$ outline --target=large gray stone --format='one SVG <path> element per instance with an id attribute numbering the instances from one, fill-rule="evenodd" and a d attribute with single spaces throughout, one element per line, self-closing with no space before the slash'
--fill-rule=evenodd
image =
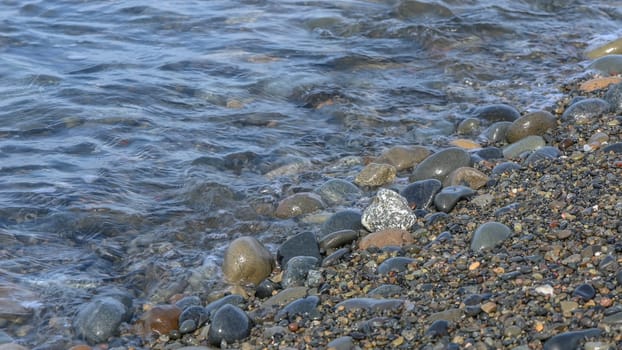
<path id="1" fill-rule="evenodd" d="M 457 168 L 472 165 L 471 157 L 465 150 L 455 147 L 451 147 L 433 154 L 418 164 L 409 178 L 411 182 L 428 179 L 436 179 L 442 182 L 447 175 Z"/>

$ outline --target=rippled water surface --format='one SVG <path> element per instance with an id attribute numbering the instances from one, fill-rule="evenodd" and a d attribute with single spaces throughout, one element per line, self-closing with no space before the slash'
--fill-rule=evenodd
<path id="1" fill-rule="evenodd" d="M 107 1 L 0 1 L 0 306 L 0 326 L 13 336 L 21 336 L 33 345 L 46 342 L 52 318 L 72 317 L 77 306 L 104 284 L 130 287 L 139 301 L 162 302 L 175 293 L 206 293 L 219 286 L 221 249 L 235 236 L 253 234 L 272 247 L 307 224 L 303 221 L 271 219 L 274 204 L 288 191 L 312 189 L 331 176 L 350 180 L 360 165 L 346 160 L 378 154 L 385 146 L 399 144 L 442 146 L 455 130 L 456 121 L 468 116 L 477 105 L 507 102 L 522 111 L 553 107 L 560 82 L 583 71 L 585 46 L 619 36 L 622 17 L 619 0 L 427 1 Z"/>

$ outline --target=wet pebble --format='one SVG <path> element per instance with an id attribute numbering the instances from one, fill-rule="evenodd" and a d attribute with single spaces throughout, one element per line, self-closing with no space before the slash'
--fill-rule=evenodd
<path id="1" fill-rule="evenodd" d="M 387 274 L 392 271 L 400 272 L 408 270 L 408 265 L 416 261 L 415 259 L 407 257 L 392 257 L 387 259 L 381 263 L 378 267 L 378 274 Z"/>
<path id="2" fill-rule="evenodd" d="M 619 38 L 612 41 L 606 43 L 590 50 L 585 54 L 591 59 L 595 59 L 606 55 L 617 54 L 622 54 L 622 38 Z"/>
<path id="3" fill-rule="evenodd" d="M 274 282 L 269 279 L 265 279 L 258 285 L 255 291 L 255 295 L 257 298 L 264 299 L 272 296 L 276 290 L 280 287 L 278 283 Z"/>
<path id="4" fill-rule="evenodd" d="M 459 123 L 457 129 L 457 134 L 471 135 L 477 132 L 479 129 L 481 125 L 481 120 L 477 118 L 466 118 Z"/>
<path id="5" fill-rule="evenodd" d="M 301 286 L 305 285 L 309 271 L 310 270 L 318 268 L 320 264 L 319 259 L 315 257 L 311 256 L 295 256 L 288 261 L 286 265 L 286 269 L 283 274 L 282 284 L 285 288 L 297 286 Z"/>
<path id="6" fill-rule="evenodd" d="M 118 334 L 118 329 L 121 323 L 128 320 L 129 314 L 128 310 L 125 305 L 115 298 L 108 296 L 97 298 L 83 305 L 78 312 L 73 321 L 74 328 L 77 334 L 91 343 L 98 343 L 106 341 L 109 338 Z"/>
<path id="7" fill-rule="evenodd" d="M 305 214 L 311 213 L 318 210 L 322 209 L 326 206 L 318 194 L 311 192 L 303 192 L 301 193 L 296 193 L 280 201 L 274 215 L 279 218 L 291 218 Z"/>
<path id="8" fill-rule="evenodd" d="M 372 232 L 388 228 L 409 229 L 416 221 L 416 217 L 408 204 L 407 200 L 396 192 L 388 189 L 381 188 L 377 193 L 372 202 L 364 211 L 361 220 L 363 226 Z"/>
<path id="9" fill-rule="evenodd" d="M 585 283 L 584 283 L 575 288 L 573 292 L 573 296 L 577 297 L 585 301 L 590 300 L 595 296 L 596 292 L 593 286 L 589 284 Z"/>
<path id="10" fill-rule="evenodd" d="M 434 203 L 435 207 L 439 210 L 447 213 L 451 211 L 454 207 L 460 200 L 469 198 L 475 194 L 474 190 L 468 187 L 464 186 L 451 186 L 443 188 L 439 193 L 437 193 L 434 199 Z"/>
<path id="11" fill-rule="evenodd" d="M 593 61 L 587 68 L 587 69 L 596 71 L 603 75 L 616 75 L 622 73 L 622 54 L 613 54 L 609 55 L 603 56 Z"/>
<path id="12" fill-rule="evenodd" d="M 333 232 L 322 237 L 319 241 L 319 248 L 325 251 L 332 249 L 339 248 L 343 246 L 348 245 L 358 238 L 358 232 L 353 230 L 342 230 Z"/>
<path id="13" fill-rule="evenodd" d="M 201 306 L 202 304 L 201 300 L 198 296 L 194 295 L 188 295 L 190 296 L 186 296 L 179 300 L 175 302 L 175 305 L 179 307 L 179 308 L 183 310 L 191 306 L 195 306 L 196 305 Z"/>
<path id="14" fill-rule="evenodd" d="M 340 179 L 331 179 L 322 184 L 316 191 L 328 206 L 332 206 L 346 203 L 355 200 L 361 196 L 362 192 L 357 186 L 348 181 Z"/>
<path id="15" fill-rule="evenodd" d="M 246 236 L 238 238 L 231 242 L 225 252 L 222 265 L 222 270 L 228 282 L 233 284 L 244 283 L 252 283 L 256 285 L 271 274 L 274 264 L 274 260 L 271 253 L 254 237 Z"/>
<path id="16" fill-rule="evenodd" d="M 518 163 L 510 161 L 506 161 L 508 162 L 504 162 L 500 163 L 493 167 L 492 172 L 491 170 L 492 174 L 496 174 L 499 175 L 504 173 L 508 173 L 512 171 L 520 169 L 521 167 Z"/>
<path id="17" fill-rule="evenodd" d="M 507 104 L 492 104 L 494 105 L 489 105 L 478 108 L 475 112 L 476 118 L 492 123 L 502 121 L 507 121 L 512 122 L 521 117 L 517 109 Z"/>
<path id="18" fill-rule="evenodd" d="M 478 161 L 485 160 L 489 160 L 487 161 L 501 159 L 503 158 L 503 153 L 501 149 L 497 147 L 493 147 L 491 146 L 473 152 L 472 154 L 473 158 L 477 160 Z"/>
<path id="19" fill-rule="evenodd" d="M 401 229 L 393 229 L 385 229 L 374 232 L 362 237 L 359 243 L 359 249 L 364 250 L 373 247 L 381 248 L 391 246 L 401 246 L 413 243 L 414 239 L 409 231 Z"/>
<path id="20" fill-rule="evenodd" d="M 212 319 L 208 334 L 208 343 L 215 345 L 220 345 L 223 340 L 228 343 L 244 339 L 250 335 L 251 326 L 251 322 L 247 314 L 242 310 L 240 308 L 233 305 L 227 304 L 218 309 Z"/>
<path id="21" fill-rule="evenodd" d="M 142 315 L 139 322 L 142 326 L 142 331 L 145 336 L 155 333 L 159 335 L 165 335 L 174 330 L 178 330 L 179 322 L 179 317 L 182 311 L 180 308 L 175 305 L 167 305 L 158 305 L 154 306 Z"/>
<path id="22" fill-rule="evenodd" d="M 448 321 L 444 320 L 436 320 L 431 324 L 427 330 L 426 329 L 425 335 L 429 337 L 442 337 L 447 335 L 448 333 L 449 325 L 450 325 Z"/>
<path id="23" fill-rule="evenodd" d="M 207 310 L 201 306 L 195 305 L 187 308 L 183 310 L 179 317 L 179 331 L 183 334 L 187 333 L 192 332 L 203 325 L 209 318 L 209 314 Z"/>
<path id="24" fill-rule="evenodd" d="M 399 308 L 404 304 L 404 300 L 398 299 L 382 299 L 368 298 L 363 297 L 359 298 L 355 298 L 347 299 L 341 302 L 336 305 L 337 310 L 342 309 L 349 310 L 353 310 L 360 309 L 369 310 L 375 312 L 385 310 L 391 310 Z"/>
<path id="25" fill-rule="evenodd" d="M 481 225 L 475 230 L 471 242 L 471 249 L 476 252 L 482 250 L 491 248 L 508 238 L 511 234 L 511 229 L 502 223 L 491 221 L 493 222 L 488 222 Z"/>
<path id="26" fill-rule="evenodd" d="M 556 119 L 551 113 L 544 111 L 537 111 L 525 115 L 514 121 L 509 127 L 507 131 L 506 138 L 509 143 L 513 143 L 529 135 L 543 135 L 548 130 L 557 126 Z"/>
<path id="27" fill-rule="evenodd" d="M 370 163 L 363 168 L 356 177 L 354 181 L 356 185 L 363 186 L 376 187 L 391 183 L 395 179 L 397 171 L 395 167 L 389 164 Z"/>
<path id="28" fill-rule="evenodd" d="M 339 211 L 332 215 L 322 224 L 321 231 L 320 240 L 325 235 L 334 232 L 342 230 L 350 230 L 357 231 L 364 228 L 361 223 L 361 219 L 362 215 L 360 211 L 353 209 L 348 209 L 346 210 Z"/>
<path id="29" fill-rule="evenodd" d="M 622 324 L 622 311 L 620 312 L 618 312 L 605 316 L 602 321 L 607 324 Z"/>
<path id="30" fill-rule="evenodd" d="M 543 350 L 580 350 L 580 342 L 586 338 L 591 337 L 596 337 L 601 336 L 602 330 L 595 328 L 581 330 L 575 331 L 571 331 L 559 334 L 552 337 L 546 341 L 543 345 Z"/>
<path id="31" fill-rule="evenodd" d="M 489 143 L 493 144 L 506 142 L 507 132 L 512 122 L 508 121 L 499 121 L 501 122 L 496 122 L 492 124 L 484 131 L 482 135 L 484 139 L 488 140 Z"/>
<path id="32" fill-rule="evenodd" d="M 562 120 L 567 121 L 573 121 L 579 125 L 591 123 L 596 118 L 605 113 L 609 112 L 611 108 L 609 102 L 599 98 L 586 98 L 578 101 L 569 106 L 562 115 Z"/>
<path id="33" fill-rule="evenodd" d="M 205 311 L 209 314 L 210 318 L 211 319 L 217 310 L 221 307 L 228 304 L 238 306 L 243 304 L 245 300 L 243 296 L 235 294 L 230 294 L 232 295 L 227 295 L 219 299 L 215 300 L 210 303 L 205 307 Z"/>
<path id="34" fill-rule="evenodd" d="M 533 151 L 544 146 L 545 146 L 545 140 L 541 136 L 533 135 L 525 137 L 520 140 L 505 147 L 503 150 L 504 157 L 507 159 L 513 159 L 517 157 L 524 152 Z"/>
<path id="35" fill-rule="evenodd" d="M 407 146 L 397 145 L 388 149 L 381 154 L 376 161 L 378 163 L 386 163 L 395 167 L 398 172 L 406 169 L 411 168 L 429 156 L 431 152 L 427 147 L 421 146 Z"/>
<path id="36" fill-rule="evenodd" d="M 424 209 L 429 208 L 433 202 L 434 196 L 442 189 L 442 184 L 439 180 L 433 179 L 427 179 L 414 182 L 405 187 L 400 193 L 407 201 L 411 208 Z"/>
<path id="37" fill-rule="evenodd" d="M 622 83 L 618 83 L 620 84 L 611 85 L 604 96 L 604 100 L 608 102 L 613 108 L 616 113 L 622 113 Z"/>
<path id="38" fill-rule="evenodd" d="M 320 300 L 318 296 L 313 295 L 307 297 L 298 299 L 288 304 L 277 313 L 274 320 L 279 321 L 285 319 L 292 321 L 298 316 L 309 319 L 318 319 L 322 316 L 317 307 L 319 304 Z"/>
<path id="39" fill-rule="evenodd" d="M 416 181 L 428 179 L 436 179 L 442 182 L 447 175 L 452 171 L 460 167 L 471 166 L 472 161 L 470 155 L 464 150 L 455 147 L 451 147 L 433 154 L 417 165 L 409 178 L 410 181 Z"/>
<path id="40" fill-rule="evenodd" d="M 488 176 L 482 172 L 474 168 L 470 167 L 461 167 L 451 172 L 445 179 L 443 183 L 445 187 L 461 185 L 467 186 L 473 189 L 477 189 L 481 188 L 486 185 L 489 180 Z"/>
<path id="41" fill-rule="evenodd" d="M 319 261 L 321 261 L 321 257 L 319 245 L 315 236 L 312 232 L 306 231 L 289 238 L 277 249 L 277 259 L 279 264 L 282 268 L 286 268 L 288 261 L 294 257 L 299 256 L 309 256 L 314 257 Z"/>

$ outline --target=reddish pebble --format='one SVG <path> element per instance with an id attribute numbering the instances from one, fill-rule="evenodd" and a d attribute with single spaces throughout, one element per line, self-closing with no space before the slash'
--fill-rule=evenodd
<path id="1" fill-rule="evenodd" d="M 299 327 L 299 326 L 297 322 L 293 322 L 288 325 L 288 329 L 293 332 L 294 332 L 298 331 Z"/>
<path id="2" fill-rule="evenodd" d="M 182 310 L 178 307 L 174 305 L 156 305 L 148 311 L 143 314 L 139 322 L 142 324 L 142 330 L 144 335 L 148 335 L 154 332 L 160 335 L 167 334 L 174 330 L 178 330 L 178 320 Z"/>
<path id="3" fill-rule="evenodd" d="M 78 344 L 80 345 L 75 345 L 68 349 L 71 350 L 91 350 L 93 349 L 89 346 L 84 344 Z"/>

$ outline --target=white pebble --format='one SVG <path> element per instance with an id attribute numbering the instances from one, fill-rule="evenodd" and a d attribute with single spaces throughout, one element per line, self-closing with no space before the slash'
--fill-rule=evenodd
<path id="1" fill-rule="evenodd" d="M 554 291 L 553 287 L 547 284 L 544 285 L 540 286 L 539 286 L 535 288 L 535 291 L 540 294 L 545 295 L 553 296 L 554 295 Z"/>

